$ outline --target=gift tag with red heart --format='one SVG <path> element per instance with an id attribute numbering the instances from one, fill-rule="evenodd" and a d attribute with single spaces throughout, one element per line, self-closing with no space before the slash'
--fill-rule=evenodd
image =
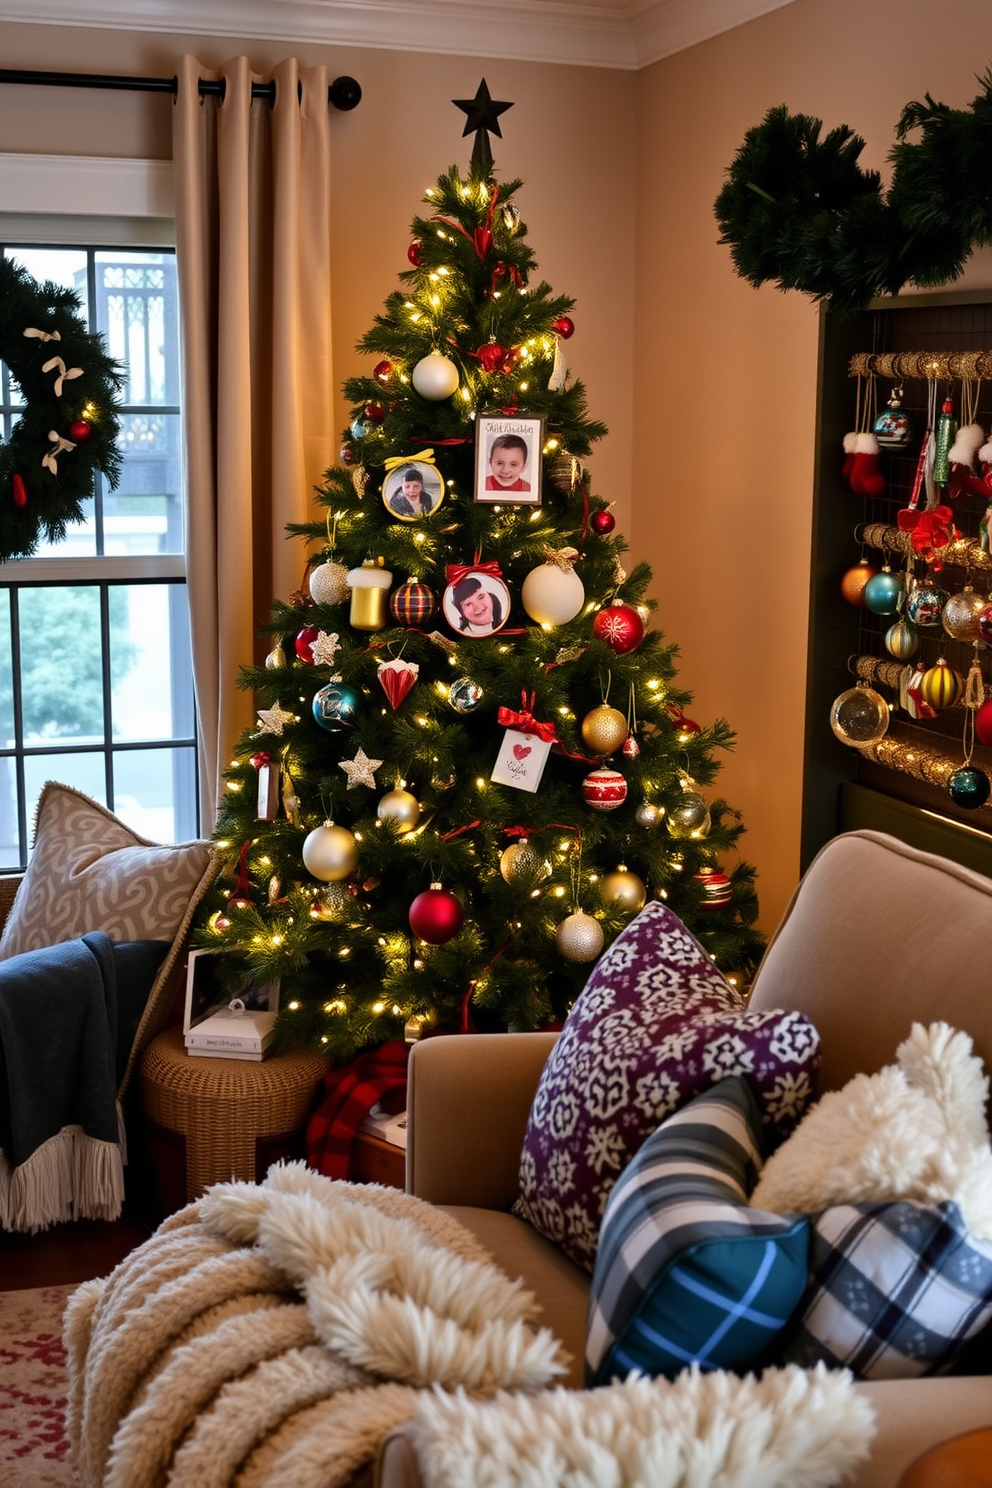
<path id="1" fill-rule="evenodd" d="M 493 782 L 532 792 L 538 791 L 551 744 L 536 735 L 526 734 L 514 729 L 507 729 L 490 778 Z"/>

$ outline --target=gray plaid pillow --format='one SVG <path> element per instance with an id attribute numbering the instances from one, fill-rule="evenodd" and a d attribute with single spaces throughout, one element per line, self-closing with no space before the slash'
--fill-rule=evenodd
<path id="1" fill-rule="evenodd" d="M 908 1378 L 946 1371 L 966 1341 L 978 1333 L 992 1319 L 992 1244 L 970 1236 L 958 1206 L 950 1200 L 930 1207 L 906 1202 L 838 1205 L 814 1217 L 810 1253 L 810 1284 L 801 1306 L 799 1327 L 786 1344 L 783 1361 L 809 1367 L 821 1360 L 831 1367 L 846 1367 L 862 1380 Z"/>

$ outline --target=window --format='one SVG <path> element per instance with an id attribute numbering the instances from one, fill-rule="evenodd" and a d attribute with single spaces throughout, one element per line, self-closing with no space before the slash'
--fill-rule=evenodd
<path id="1" fill-rule="evenodd" d="M 41 545 L 33 558 L 0 566 L 0 871 L 25 865 L 36 801 L 45 779 L 59 779 L 103 802 L 141 835 L 165 843 L 197 836 L 196 745 L 183 539 L 178 306 L 174 249 L 43 242 L 7 236 L 0 249 L 19 260 L 37 280 L 51 279 L 76 289 L 91 327 L 104 335 L 109 353 L 127 369 L 121 407 L 123 475 L 114 492 L 99 475 L 84 518 L 58 546 Z M 4 366 L 0 370 L 0 435 L 7 437 L 22 402 L 20 392 Z"/>

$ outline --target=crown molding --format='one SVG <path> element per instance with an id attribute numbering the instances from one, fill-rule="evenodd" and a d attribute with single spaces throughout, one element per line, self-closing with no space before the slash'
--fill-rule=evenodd
<path id="1" fill-rule="evenodd" d="M 538 61 L 635 70 L 733 28 L 795 0 L 609 0 L 605 3 L 571 3 L 567 0 L 0 0 L 0 21 L 112 30 L 145 31 L 326 44 L 501 59 Z"/>
<path id="2" fill-rule="evenodd" d="M 92 157 L 75 157 L 0 153 L 0 202 L 5 213 L 93 215 L 168 218 L 174 215 L 173 169 L 171 161 Z"/>

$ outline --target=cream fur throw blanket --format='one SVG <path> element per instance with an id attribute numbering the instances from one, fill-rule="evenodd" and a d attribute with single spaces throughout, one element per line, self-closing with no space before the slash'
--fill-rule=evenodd
<path id="1" fill-rule="evenodd" d="M 70 1374 L 69 1432 L 83 1488 L 286 1488 L 336 1488 L 373 1458 L 385 1433 L 410 1417 L 423 1386 L 464 1387 L 478 1396 L 544 1387 L 565 1371 L 559 1345 L 548 1330 L 533 1326 L 533 1299 L 494 1267 L 474 1238 L 443 1212 L 395 1190 L 329 1181 L 300 1164 L 274 1167 L 264 1185 L 222 1184 L 172 1218 L 105 1279 L 84 1284 L 71 1297 L 64 1322 Z"/>
<path id="2" fill-rule="evenodd" d="M 751 1206 L 777 1213 L 816 1213 L 839 1203 L 906 1201 L 927 1205 L 956 1200 L 970 1233 L 980 1240 L 992 1240 L 992 1155 L 985 1112 L 990 1083 L 967 1035 L 942 1022 L 926 1026 L 916 1024 L 896 1052 L 896 1062 L 871 1075 L 858 1074 L 841 1090 L 826 1093 L 766 1164 L 750 1199 Z"/>

